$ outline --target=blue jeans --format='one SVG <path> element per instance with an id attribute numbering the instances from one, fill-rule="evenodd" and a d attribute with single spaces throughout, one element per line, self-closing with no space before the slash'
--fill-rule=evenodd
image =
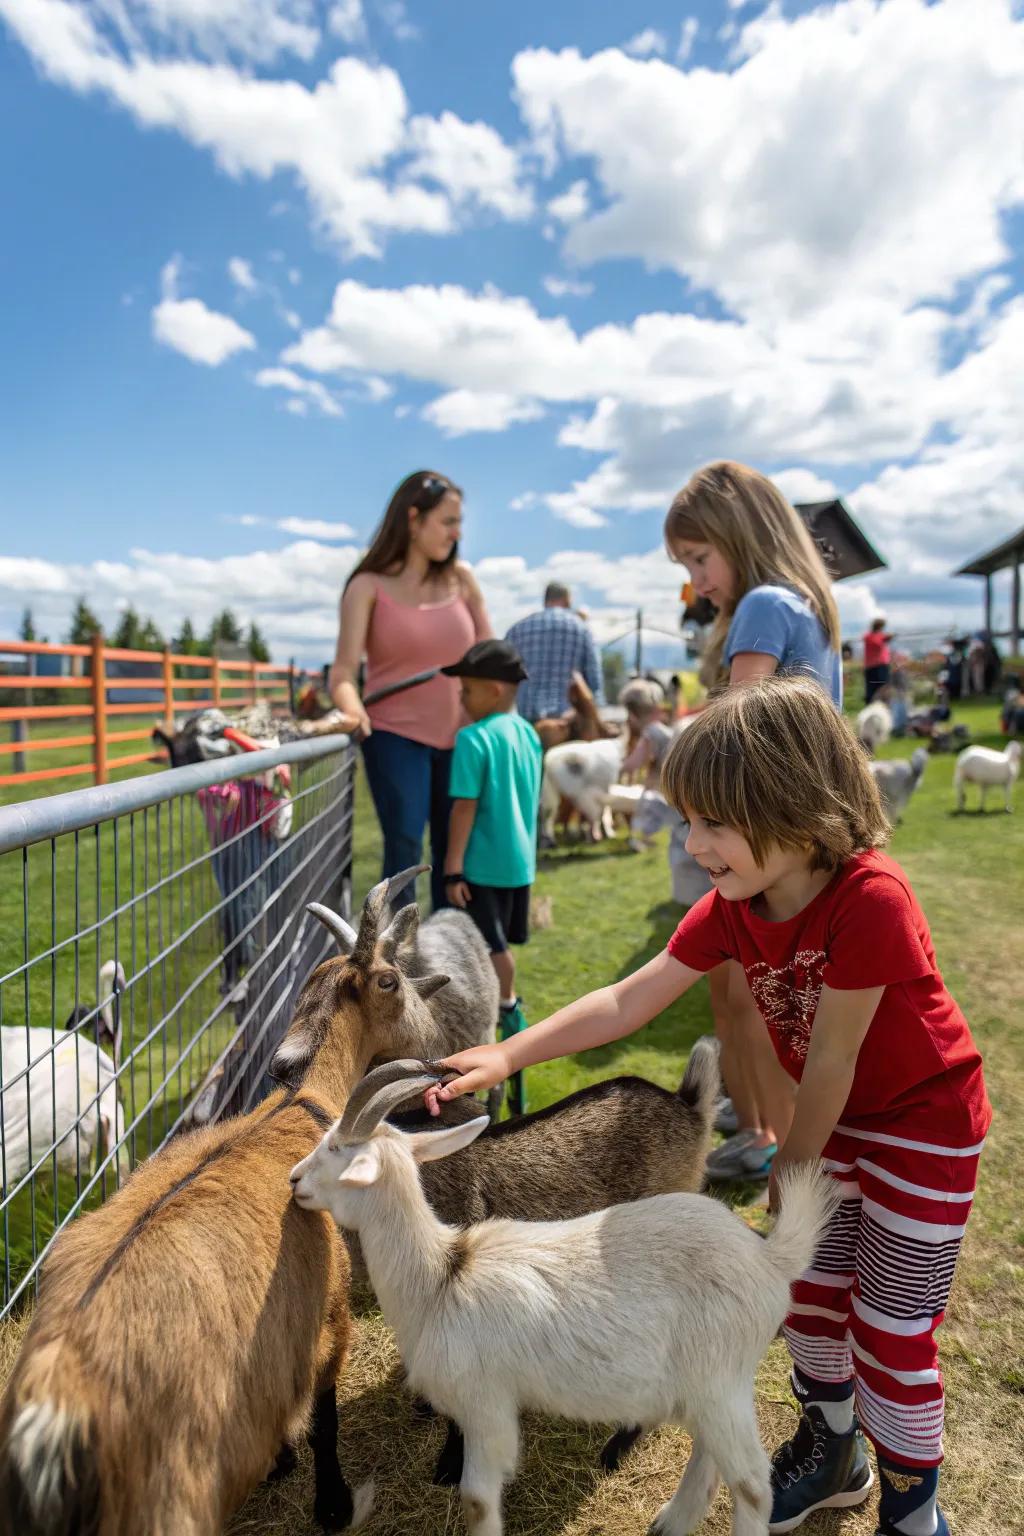
<path id="1" fill-rule="evenodd" d="M 429 824 L 432 868 L 431 883 L 432 906 L 435 911 L 447 904 L 443 879 L 450 807 L 449 782 L 452 751 L 430 747 L 391 732 L 376 730 L 361 744 L 367 777 L 383 835 L 384 844 L 382 879 L 422 862 L 424 828 Z M 396 908 L 416 899 L 413 883 L 395 901 Z"/>

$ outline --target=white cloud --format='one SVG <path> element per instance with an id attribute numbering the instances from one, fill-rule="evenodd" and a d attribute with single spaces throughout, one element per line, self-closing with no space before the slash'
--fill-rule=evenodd
<path id="1" fill-rule="evenodd" d="M 553 297 L 585 297 L 591 295 L 594 291 L 594 283 L 550 275 L 543 278 L 543 285 L 546 291 Z"/>
<path id="2" fill-rule="evenodd" d="M 409 143 L 413 153 L 407 172 L 413 178 L 437 182 L 448 192 L 456 204 L 474 202 L 511 220 L 525 219 L 533 210 L 532 192 L 520 183 L 521 169 L 518 156 L 489 125 L 481 122 L 467 123 L 448 110 L 438 118 L 414 117 L 409 124 Z"/>
<path id="3" fill-rule="evenodd" d="M 414 41 L 420 37 L 420 30 L 409 18 L 407 8 L 403 0 L 377 0 L 377 11 L 383 21 L 398 41 Z"/>
<path id="4" fill-rule="evenodd" d="M 327 20 L 328 30 L 350 45 L 357 45 L 366 41 L 367 32 L 366 23 L 361 0 L 335 0 L 328 13 Z"/>
<path id="5" fill-rule="evenodd" d="M 283 54 L 293 54 L 305 61 L 311 59 L 321 41 L 314 0 L 131 0 L 130 7 L 121 0 L 94 0 L 94 14 L 108 24 L 113 34 L 133 51 L 151 43 L 183 52 L 191 47 L 217 60 L 232 55 L 249 62 L 269 64 Z"/>
<path id="6" fill-rule="evenodd" d="M 611 49 L 584 59 L 576 49 L 523 51 L 512 66 L 521 110 L 545 153 L 554 141 L 567 159 L 589 161 L 607 203 L 568 231 L 567 250 L 580 263 L 625 256 L 678 271 L 700 288 L 714 288 L 736 312 L 761 318 L 829 309 L 846 293 L 903 307 L 929 295 L 952 296 L 960 283 L 1006 259 L 1001 214 L 1024 195 L 1019 145 L 1024 137 L 1024 27 L 1006 0 L 842 1 L 786 20 L 773 10 L 744 29 L 742 45 L 749 56 L 733 71 L 681 70 L 659 59 L 637 60 Z"/>
<path id="7" fill-rule="evenodd" d="M 653 55 L 663 55 L 667 48 L 667 41 L 664 33 L 649 27 L 638 33 L 623 45 L 625 52 L 637 57 L 645 57 Z"/>
<path id="8" fill-rule="evenodd" d="M 837 493 L 835 485 L 832 481 L 805 467 L 796 467 L 773 472 L 772 479 L 791 503 L 803 503 L 833 499 Z"/>
<path id="9" fill-rule="evenodd" d="M 225 64 L 152 56 L 142 48 L 119 52 L 95 24 L 92 13 L 75 0 L 0 0 L 0 14 L 48 78 L 80 94 L 98 93 L 130 113 L 142 127 L 170 129 L 209 153 L 227 175 L 265 180 L 290 172 L 306 193 L 316 225 L 349 255 L 379 256 L 385 235 L 396 230 L 446 234 L 455 228 L 451 195 L 392 172 L 409 146 L 408 104 L 399 77 L 392 68 L 350 56 L 337 59 L 311 88 L 293 79 L 256 78 Z M 456 196 L 518 215 L 530 193 L 504 181 L 500 137 L 484 124 L 465 125 L 448 113 L 437 135 L 421 125 L 415 148 L 438 175 L 449 174 Z M 406 26 L 395 11 L 390 25 Z"/>
<path id="10" fill-rule="evenodd" d="M 315 405 L 322 415 L 337 418 L 344 414 L 342 406 L 321 382 L 304 378 L 291 369 L 284 367 L 270 367 L 260 370 L 253 378 L 258 387 L 283 389 L 292 395 L 286 406 L 294 414 L 304 415 L 310 404 Z M 303 410 L 295 410 L 296 405 L 301 405 Z"/>
<path id="11" fill-rule="evenodd" d="M 211 367 L 216 367 L 238 352 L 256 348 L 255 338 L 232 318 L 210 309 L 196 298 L 180 299 L 178 293 L 182 261 L 176 256 L 164 268 L 162 274 L 163 297 L 151 312 L 153 336 L 160 342 L 196 362 Z"/>
<path id="12" fill-rule="evenodd" d="M 571 224 L 583 218 L 589 210 L 589 189 L 586 180 L 577 180 L 563 193 L 549 200 L 547 210 L 553 217 L 566 224 Z"/>
<path id="13" fill-rule="evenodd" d="M 335 542 L 350 541 L 356 537 L 356 531 L 347 524 L 314 519 L 305 519 L 297 517 L 288 517 L 278 521 L 276 526 L 285 532 L 304 537 Z"/>
<path id="14" fill-rule="evenodd" d="M 439 397 L 427 405 L 420 414 L 449 438 L 475 432 L 502 432 L 513 424 L 536 420 L 544 414 L 541 406 L 534 402 L 496 391 L 486 392 L 467 390 L 457 390 Z"/>
<path id="15" fill-rule="evenodd" d="M 681 27 L 679 41 L 676 52 L 677 61 L 684 62 L 690 57 L 696 39 L 699 34 L 700 26 L 699 20 L 692 16 L 684 20 Z"/>
<path id="16" fill-rule="evenodd" d="M 301 283 L 302 275 L 299 269 L 293 267 L 289 268 L 287 276 L 290 284 L 297 286 Z"/>
<path id="17" fill-rule="evenodd" d="M 232 257 L 228 263 L 228 273 L 233 283 L 243 292 L 252 293 L 256 291 L 258 287 L 250 262 L 242 258 Z"/>

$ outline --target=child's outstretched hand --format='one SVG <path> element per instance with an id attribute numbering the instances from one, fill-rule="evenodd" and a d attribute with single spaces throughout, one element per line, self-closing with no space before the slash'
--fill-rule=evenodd
<path id="1" fill-rule="evenodd" d="M 447 1084 L 432 1086 L 425 1091 L 425 1103 L 431 1115 L 439 1116 L 441 1103 L 468 1093 L 489 1089 L 504 1081 L 512 1073 L 505 1046 L 497 1043 L 473 1047 L 455 1054 L 436 1064 L 461 1074 Z"/>

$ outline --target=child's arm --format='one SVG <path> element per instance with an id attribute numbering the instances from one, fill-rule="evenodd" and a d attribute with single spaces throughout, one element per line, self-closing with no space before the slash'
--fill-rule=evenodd
<path id="1" fill-rule="evenodd" d="M 453 800 L 450 813 L 448 840 L 444 872 L 447 877 L 455 874 L 462 875 L 465 853 L 476 816 L 478 803 L 477 799 L 459 798 Z M 471 898 L 467 883 L 464 879 L 451 883 L 445 878 L 446 894 L 455 906 L 464 909 Z"/>
<path id="2" fill-rule="evenodd" d="M 445 1064 L 462 1075 L 445 1087 L 427 1090 L 426 1100 L 432 1114 L 439 1114 L 439 1102 L 496 1085 L 515 1072 L 543 1061 L 595 1048 L 638 1030 L 703 977 L 703 972 L 693 969 L 664 951 L 635 973 L 607 987 L 596 990 L 500 1044 L 473 1047 L 445 1059 Z"/>
<path id="3" fill-rule="evenodd" d="M 650 744 L 642 735 L 635 749 L 622 761 L 621 774 L 632 773 L 646 766 L 650 760 L 651 752 Z"/>
<path id="4" fill-rule="evenodd" d="M 797 1094 L 792 1127 L 773 1165 L 771 1197 L 774 1206 L 777 1172 L 787 1164 L 817 1158 L 837 1125 L 849 1095 L 861 1046 L 885 990 L 883 986 L 853 990 L 836 990 L 823 986 L 813 1024 L 805 1067 Z"/>

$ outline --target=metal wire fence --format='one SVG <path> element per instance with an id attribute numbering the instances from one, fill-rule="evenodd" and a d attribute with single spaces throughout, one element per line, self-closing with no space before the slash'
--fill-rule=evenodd
<path id="1" fill-rule="evenodd" d="M 3 1316 L 30 1294 L 47 1251 L 67 1220 L 105 1199 L 140 1161 L 180 1130 L 249 1109 L 268 1090 L 266 1068 L 305 976 L 330 947 L 329 935 L 304 912 L 314 898 L 350 916 L 355 753 L 346 736 L 332 736 L 0 809 L 0 1225 Z"/>

